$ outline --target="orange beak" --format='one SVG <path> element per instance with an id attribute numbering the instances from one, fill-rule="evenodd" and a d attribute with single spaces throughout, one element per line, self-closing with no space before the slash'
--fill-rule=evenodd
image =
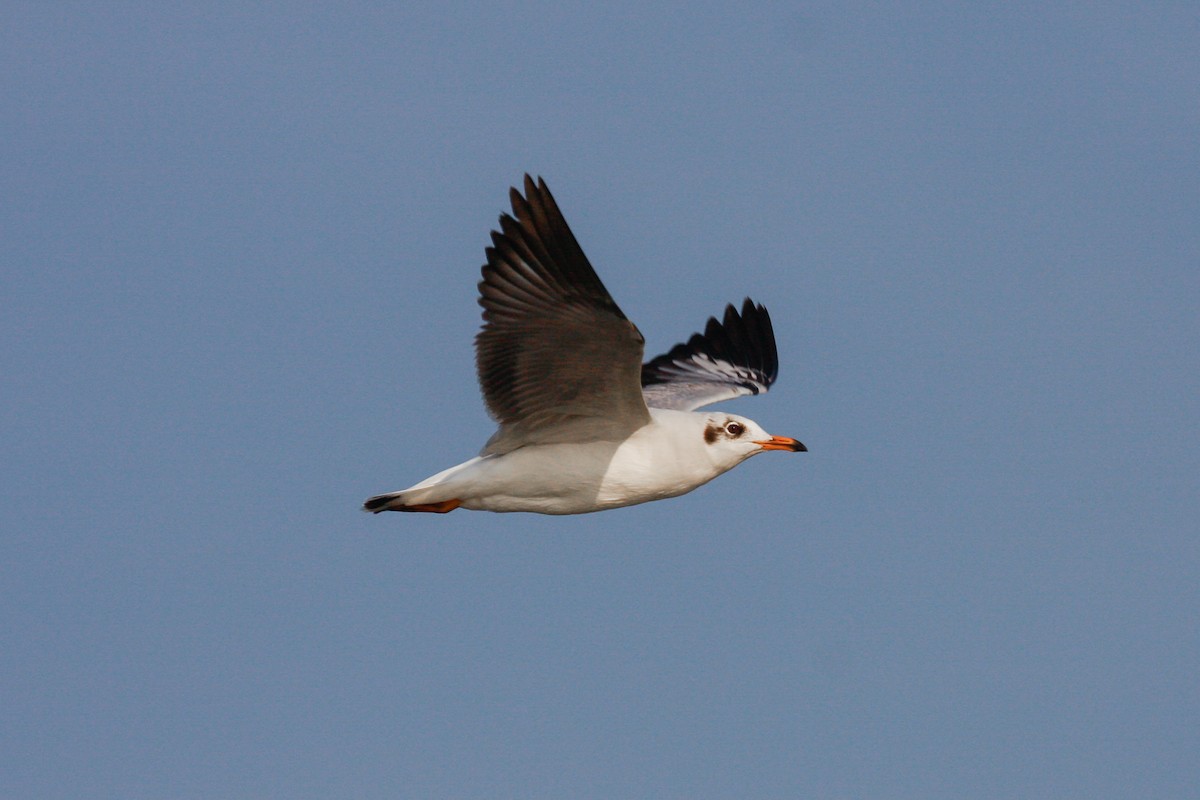
<path id="1" fill-rule="evenodd" d="M 776 450 L 796 452 L 807 452 L 806 446 L 797 440 L 792 438 L 780 436 L 772 436 L 769 440 L 755 441 L 763 450 Z"/>

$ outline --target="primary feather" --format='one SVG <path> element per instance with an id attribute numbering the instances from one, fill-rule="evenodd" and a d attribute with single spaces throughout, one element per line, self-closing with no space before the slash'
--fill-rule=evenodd
<path id="1" fill-rule="evenodd" d="M 775 381 L 778 370 L 778 357 L 770 316 L 765 308 L 746 297 L 740 316 L 732 304 L 726 307 L 723 324 L 714 317 L 709 319 L 703 334 L 696 333 L 685 343 L 677 344 L 667 353 L 658 356 L 641 366 L 641 380 L 645 401 L 650 407 L 691 410 L 734 397 L 766 392 Z"/>

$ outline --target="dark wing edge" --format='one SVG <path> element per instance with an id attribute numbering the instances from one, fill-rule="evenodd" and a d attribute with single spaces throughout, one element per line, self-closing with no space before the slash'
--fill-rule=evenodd
<path id="1" fill-rule="evenodd" d="M 778 373 L 778 355 L 770 316 L 765 307 L 745 298 L 740 315 L 732 303 L 726 307 L 722 322 L 714 317 L 708 320 L 703 334 L 696 333 L 685 343 L 681 343 L 642 365 L 641 381 L 646 402 L 651 407 L 690 410 L 726 399 L 766 392 L 775 381 Z"/>
<path id="2" fill-rule="evenodd" d="M 577 304 L 605 311 L 621 319 L 627 319 L 601 281 L 574 236 L 543 179 L 539 177 L 536 184 L 527 173 L 524 177 L 524 197 L 516 187 L 509 189 L 513 214 L 503 213 L 499 218 L 501 231 L 492 231 L 493 246 L 486 249 L 487 263 L 483 267 L 479 303 L 484 309 L 485 323 L 501 323 L 507 318 L 519 317 L 539 307 L 539 303 Z"/>
<path id="3" fill-rule="evenodd" d="M 510 190 L 512 213 L 500 215 L 500 231 L 492 231 L 479 288 L 484 324 L 476 339 L 477 372 L 488 412 L 501 426 L 513 426 L 512 434 L 561 422 L 563 412 L 570 416 L 623 417 L 625 426 L 648 415 L 636 381 L 643 353 L 644 338 L 616 304 L 591 265 L 542 179 L 535 181 L 527 174 L 524 178 L 524 197 L 516 187 Z M 546 393 L 545 381 L 552 376 L 568 383 L 552 396 Z M 557 399 L 567 399 L 565 410 Z"/>

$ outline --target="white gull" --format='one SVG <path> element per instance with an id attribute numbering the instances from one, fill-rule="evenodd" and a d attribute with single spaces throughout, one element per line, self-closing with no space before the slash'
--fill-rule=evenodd
<path id="1" fill-rule="evenodd" d="M 479 286 L 484 325 L 476 340 L 477 371 L 487 409 L 500 426 L 478 456 L 405 489 L 365 500 L 364 511 L 448 512 L 457 508 L 503 512 L 523 511 L 550 514 L 577 514 L 636 504 L 686 494 L 764 450 L 805 451 L 805 445 L 791 438 L 770 435 L 753 421 L 737 415 L 693 410 L 719 401 L 767 391 L 777 375 L 778 360 L 771 320 L 765 308 L 746 298 L 740 313 L 730 304 L 721 322 L 711 317 L 704 331 L 643 365 L 643 336 L 618 308 L 585 256 L 545 184 L 525 176 L 524 195 L 511 189 L 512 215 L 502 214 L 499 233 L 494 231 Z"/>

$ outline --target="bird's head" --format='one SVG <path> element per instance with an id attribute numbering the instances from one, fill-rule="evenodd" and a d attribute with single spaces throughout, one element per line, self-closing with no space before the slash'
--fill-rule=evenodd
<path id="1" fill-rule="evenodd" d="M 707 449 L 714 462 L 728 469 L 749 457 L 768 450 L 777 450 L 795 452 L 806 452 L 807 448 L 800 442 L 789 437 L 773 436 L 752 420 L 733 414 L 712 413 L 704 415 L 703 438 Z"/>

